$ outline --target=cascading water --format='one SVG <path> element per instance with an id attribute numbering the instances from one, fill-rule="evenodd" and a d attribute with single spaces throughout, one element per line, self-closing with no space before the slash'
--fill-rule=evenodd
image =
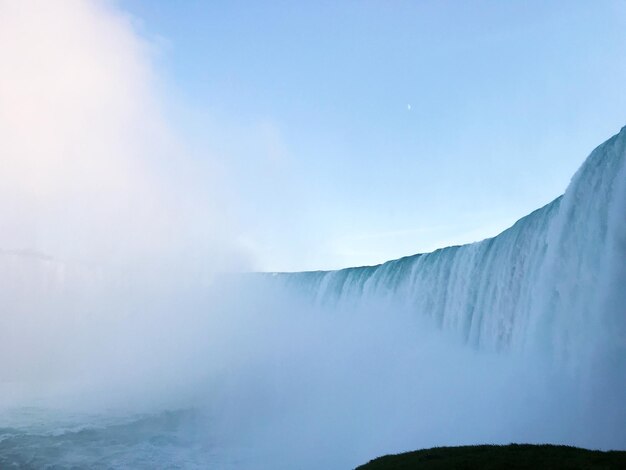
<path id="1" fill-rule="evenodd" d="M 384 301 L 431 319 L 443 330 L 451 332 L 470 345 L 480 349 L 524 351 L 530 349 L 549 349 L 557 357 L 566 360 L 601 343 L 620 350 L 626 357 L 626 300 L 623 293 L 626 287 L 626 133 L 625 129 L 594 150 L 573 178 L 564 195 L 520 220 L 498 236 L 468 245 L 443 248 L 430 253 L 405 257 L 376 266 L 351 268 L 326 272 L 278 273 L 273 275 L 290 287 L 303 292 L 320 305 L 364 305 Z"/>
<path id="2" fill-rule="evenodd" d="M 439 445 L 522 442 L 548 442 L 604 448 L 626 448 L 626 128 L 593 151 L 561 197 L 525 217 L 494 238 L 394 260 L 380 265 L 324 272 L 272 273 L 239 276 L 211 285 L 162 271 L 123 276 L 91 267 L 71 266 L 34 253 L 0 252 L 0 467 L 85 467 L 282 469 L 301 468 L 350 468 L 381 454 Z"/>

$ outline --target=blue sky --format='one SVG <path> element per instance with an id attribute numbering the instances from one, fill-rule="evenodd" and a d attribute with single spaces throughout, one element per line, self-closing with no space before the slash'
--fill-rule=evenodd
<path id="1" fill-rule="evenodd" d="M 120 0 L 118 5 L 130 14 L 139 33 L 152 44 L 161 86 L 167 99 L 168 119 L 197 159 L 218 161 L 229 193 L 228 209 L 239 222 L 239 241 L 255 253 L 255 268 L 274 270 L 318 269 L 367 264 L 494 235 L 522 216 L 560 195 L 588 152 L 626 124 L 626 2 L 455 1 L 233 2 Z"/>

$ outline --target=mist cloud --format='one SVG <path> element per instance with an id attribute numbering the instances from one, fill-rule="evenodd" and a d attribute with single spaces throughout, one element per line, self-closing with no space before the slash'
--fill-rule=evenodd
<path id="1" fill-rule="evenodd" d="M 163 114 L 160 86 L 153 63 L 157 49 L 137 34 L 131 17 L 119 11 L 110 2 L 71 0 L 59 2 L 5 1 L 0 2 L 0 141 L 0 216 L 3 223 L 0 235 L 0 247 L 7 249 L 29 249 L 47 253 L 59 258 L 101 263 L 122 262 L 182 256 L 192 259 L 204 256 L 215 260 L 225 251 L 229 219 L 219 214 L 220 196 L 217 184 L 219 177 L 212 173 L 210 163 L 197 164 L 187 157 L 183 144 L 176 138 Z"/>
<path id="2" fill-rule="evenodd" d="M 228 202 L 220 167 L 227 165 L 190 151 L 173 130 L 163 109 L 163 91 L 154 62 L 155 46 L 138 34 L 133 19 L 105 1 L 0 1 L 0 307 L 0 412 L 33 405 L 88 415 L 81 428 L 102 429 L 93 414 L 112 426 L 117 455 L 125 444 L 129 454 L 158 451 L 157 465 L 190 465 L 189 455 L 200 446 L 198 467 L 231 461 L 240 468 L 349 468 L 379 454 L 429 446 L 513 441 L 567 443 L 594 446 L 621 445 L 623 436 L 610 436 L 612 409 L 598 400 L 590 407 L 579 379 L 535 357 L 491 354 L 469 350 L 397 303 L 315 307 L 290 292 L 241 279 L 206 282 L 215 272 L 247 266 L 248 256 L 236 242 L 238 223 Z M 159 447 L 157 438 L 144 447 L 131 423 L 137 413 L 183 410 L 194 417 L 173 430 L 177 437 Z M 73 441 L 76 435 L 48 424 L 53 430 L 27 436 L 37 445 L 60 432 L 63 440 L 48 464 L 91 463 L 92 455 Z M 279 128 L 268 120 L 244 146 L 265 142 L 261 155 L 275 171 L 290 158 Z M 109 409 L 122 410 L 131 430 L 118 437 L 119 423 L 108 415 Z M 287 178 L 258 182 L 258 188 L 280 192 Z M 263 174 L 264 163 L 248 170 L 250 180 Z M 262 226 L 266 212 L 259 208 L 255 222 Z M 255 249 L 254 235 L 245 243 Z"/>

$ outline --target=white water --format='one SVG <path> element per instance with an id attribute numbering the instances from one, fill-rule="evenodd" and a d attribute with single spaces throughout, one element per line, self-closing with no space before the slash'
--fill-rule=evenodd
<path id="1" fill-rule="evenodd" d="M 287 284 L 308 292 L 318 305 L 339 304 L 351 305 L 385 301 L 433 320 L 442 330 L 452 332 L 469 345 L 478 349 L 523 351 L 534 348 L 547 349 L 552 355 L 564 360 L 579 361 L 582 351 L 598 346 L 597 342 L 614 347 L 623 346 L 626 309 L 624 300 L 626 252 L 626 128 L 595 150 L 576 174 L 564 195 L 522 219 L 498 236 L 468 245 L 444 248 L 431 253 L 410 256 L 371 267 L 350 268 L 336 271 L 278 274 Z"/>
<path id="2" fill-rule="evenodd" d="M 377 266 L 326 272 L 255 275 L 211 285 L 168 273 L 116 276 L 86 267 L 71 266 L 34 254 L 2 252 L 0 342 L 0 466 L 70 466 L 154 468 L 188 467 L 239 468 L 349 468 L 381 454 L 428 446 L 490 442 L 552 442 L 604 448 L 626 448 L 626 129 L 592 152 L 562 197 L 526 217 L 494 239 L 400 259 Z"/>

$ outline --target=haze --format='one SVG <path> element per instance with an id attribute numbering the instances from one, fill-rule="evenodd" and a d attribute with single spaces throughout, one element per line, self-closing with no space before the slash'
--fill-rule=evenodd
<path id="1" fill-rule="evenodd" d="M 557 202 L 497 241 L 433 253 L 433 264 L 418 272 L 410 259 L 396 271 L 348 271 L 288 277 L 248 271 L 303 271 L 369 264 L 496 235 L 521 217 L 558 197 L 593 148 L 617 132 L 624 122 L 626 65 L 626 13 L 624 2 L 568 2 L 568 7 L 540 2 L 478 2 L 471 8 L 454 2 L 278 4 L 79 0 L 0 0 L 0 423 L 0 464 L 152 468 L 351 468 L 381 454 L 437 445 L 522 442 L 548 442 L 602 448 L 625 448 L 623 331 L 623 211 L 625 200 L 624 130 L 597 153 L 612 165 L 585 166 L 564 197 L 562 213 Z M 490 311 L 494 348 L 473 343 L 453 329 Z M 492 245 L 503 248 L 479 262 L 482 248 Z M 432 312 L 451 310 L 446 322 Z"/>

